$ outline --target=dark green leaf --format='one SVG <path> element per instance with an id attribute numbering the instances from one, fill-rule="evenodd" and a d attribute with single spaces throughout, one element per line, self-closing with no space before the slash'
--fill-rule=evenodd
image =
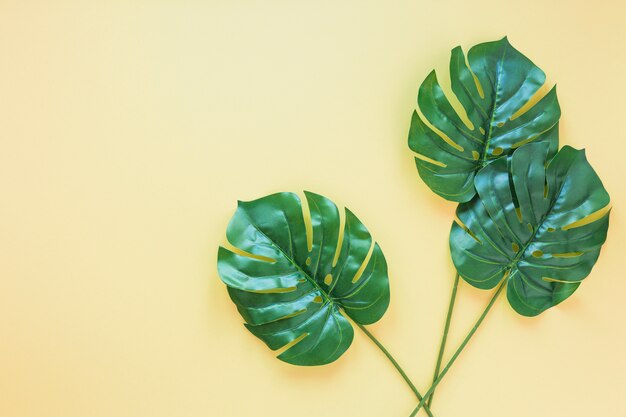
<path id="1" fill-rule="evenodd" d="M 339 212 L 334 203 L 322 196 L 305 191 L 310 213 L 312 234 L 309 247 L 303 209 L 297 195 L 292 193 L 278 193 L 249 202 L 240 202 L 227 230 L 227 238 L 239 251 L 232 251 L 222 247 L 218 251 L 218 271 L 240 313 L 247 323 L 246 327 L 274 350 L 293 344 L 277 357 L 286 362 L 298 365 L 320 365 L 329 363 L 339 358 L 352 342 L 354 329 L 342 311 L 356 322 L 362 324 L 374 323 L 382 317 L 389 304 L 389 288 L 386 262 L 378 244 L 373 243 L 370 233 L 351 211 L 346 208 L 343 240 L 339 240 L 340 223 Z"/>
<path id="2" fill-rule="evenodd" d="M 425 123 L 417 112 L 413 112 L 409 137 L 409 147 L 420 156 L 415 159 L 420 176 L 435 193 L 451 201 L 467 202 L 475 195 L 474 176 L 478 170 L 492 161 L 510 155 L 517 147 L 530 142 L 544 142 L 549 144 L 550 153 L 555 153 L 558 147 L 558 123 L 560 111 L 555 88 L 533 105 L 526 105 L 545 82 L 545 74 L 526 57 L 510 45 L 507 38 L 498 41 L 479 44 L 469 50 L 467 61 L 460 47 L 453 48 L 450 64 L 451 86 L 467 117 L 468 123 L 456 112 L 440 86 L 434 71 L 429 74 L 419 89 L 418 102 L 421 112 L 435 130 Z"/>
<path id="3" fill-rule="evenodd" d="M 583 151 L 566 146 L 546 165 L 551 145 L 544 143 L 524 145 L 514 152 L 507 168 L 507 159 L 500 159 L 483 168 L 476 176 L 475 183 L 478 194 L 472 201 L 459 205 L 457 215 L 461 223 L 453 223 L 450 238 L 450 244 L 453 261 L 458 271 L 465 281 L 478 288 L 491 289 L 506 277 L 508 283 L 507 296 L 514 309 L 522 315 L 534 316 L 559 303 L 571 295 L 590 272 L 599 255 L 600 249 L 606 238 L 609 218 L 608 211 L 594 221 L 583 225 L 573 223 L 582 219 L 593 220 L 590 215 L 608 206 L 609 196 L 597 175 L 587 161 Z"/>

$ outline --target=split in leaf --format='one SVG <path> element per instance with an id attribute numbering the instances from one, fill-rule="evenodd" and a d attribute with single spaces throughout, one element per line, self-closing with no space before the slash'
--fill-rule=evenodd
<path id="1" fill-rule="evenodd" d="M 305 192 L 310 214 L 310 227 L 311 235 L 307 237 L 307 228 L 300 199 L 294 193 L 278 193 L 248 202 L 240 202 L 236 211 L 227 228 L 227 238 L 238 250 L 232 251 L 220 246 L 218 254 L 218 272 L 236 306 L 246 322 L 246 327 L 273 350 L 287 347 L 277 358 L 298 365 L 323 365 L 338 359 L 352 343 L 354 329 L 343 313 L 359 324 L 371 324 L 380 319 L 388 307 L 390 297 L 386 262 L 381 250 L 365 227 L 351 211 L 345 209 L 345 225 L 341 241 L 339 211 L 333 202 L 317 194 Z"/>

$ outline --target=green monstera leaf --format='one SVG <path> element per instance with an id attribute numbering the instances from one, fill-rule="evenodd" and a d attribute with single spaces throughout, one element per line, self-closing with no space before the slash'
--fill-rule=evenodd
<path id="1" fill-rule="evenodd" d="M 507 279 L 507 299 L 517 312 L 526 316 L 534 316 L 568 298 L 590 272 L 599 255 L 601 246 L 606 238 L 609 220 L 609 212 L 600 211 L 609 204 L 609 196 L 597 175 L 586 159 L 584 151 L 566 146 L 548 163 L 550 144 L 539 143 L 525 145 L 514 152 L 507 167 L 507 159 L 496 160 L 476 174 L 475 183 L 478 194 L 472 201 L 459 205 L 457 215 L 461 223 L 453 223 L 450 236 L 450 244 L 453 262 L 462 278 L 470 284 L 481 289 L 492 289 L 503 280 Z"/>
<path id="2" fill-rule="evenodd" d="M 386 262 L 381 250 L 365 227 L 351 211 L 345 209 L 345 226 L 340 240 L 340 217 L 336 205 L 325 197 L 305 191 L 310 214 L 310 235 L 308 235 L 300 199 L 294 193 L 278 193 L 248 202 L 239 202 L 237 210 L 227 228 L 227 239 L 237 250 L 220 247 L 218 254 L 218 272 L 250 331 L 274 350 L 288 346 L 277 358 L 294 365 L 320 365 L 329 363 L 340 357 L 351 344 L 353 337 L 352 325 L 343 313 L 359 324 L 371 324 L 380 319 L 388 307 L 390 296 Z"/>
<path id="3" fill-rule="evenodd" d="M 545 74 L 526 57 L 510 45 L 506 37 L 498 41 L 479 44 L 470 49 L 467 58 L 460 47 L 453 48 L 450 64 L 451 89 L 462 106 L 466 117 L 461 117 L 453 107 L 441 87 L 433 70 L 419 88 L 418 105 L 423 115 L 430 124 L 426 124 L 417 112 L 413 113 L 409 135 L 409 148 L 418 154 L 415 160 L 420 177 L 436 194 L 454 202 L 467 202 L 475 195 L 474 178 L 479 170 L 493 161 L 508 156 L 517 148 L 529 142 L 546 142 L 552 154 L 558 149 L 558 123 L 560 112 L 555 87 L 534 104 L 533 98 L 545 82 Z"/>

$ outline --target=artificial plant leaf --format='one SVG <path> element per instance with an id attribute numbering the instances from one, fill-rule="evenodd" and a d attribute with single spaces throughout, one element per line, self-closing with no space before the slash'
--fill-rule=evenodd
<path id="1" fill-rule="evenodd" d="M 453 261 L 461 277 L 470 284 L 481 289 L 492 289 L 503 279 L 507 279 L 507 297 L 513 308 L 522 315 L 534 316 L 559 303 L 571 295 L 590 272 L 599 255 L 600 249 L 606 238 L 610 212 L 599 211 L 608 205 L 610 199 L 599 178 L 586 159 L 584 151 L 565 146 L 547 163 L 551 144 L 537 143 L 523 146 L 515 151 L 509 161 L 501 159 L 489 164 L 476 175 L 475 182 L 478 195 L 468 203 L 460 204 L 457 210 L 458 223 L 453 223 L 450 236 L 450 244 Z"/>
<path id="2" fill-rule="evenodd" d="M 298 365 L 320 365 L 330 363 L 342 355 L 352 342 L 354 329 L 342 312 L 359 324 L 371 324 L 380 319 L 388 307 L 390 297 L 386 262 L 381 250 L 365 227 L 351 211 L 345 209 L 345 224 L 341 238 L 339 212 L 335 204 L 325 197 L 305 191 L 309 210 L 311 235 L 307 237 L 307 229 L 300 200 L 294 193 L 278 193 L 248 202 L 239 202 L 237 209 L 227 228 L 227 239 L 237 250 L 232 251 L 220 246 L 218 254 L 218 271 L 249 330 L 274 350 L 292 344 L 277 357 L 283 361 Z"/>
<path id="3" fill-rule="evenodd" d="M 430 126 L 414 111 L 409 134 L 409 148 L 418 154 L 415 160 L 420 177 L 437 194 L 448 200 L 467 203 L 475 194 L 474 177 L 479 170 L 494 160 L 509 156 L 517 147 L 530 142 L 546 142 L 552 155 L 558 148 L 558 123 L 560 112 L 555 87 L 535 103 L 532 99 L 545 82 L 545 73 L 513 47 L 506 37 L 498 41 L 479 44 L 470 49 L 466 58 L 460 46 L 453 49 L 450 64 L 451 88 L 466 114 L 462 116 L 455 110 L 441 88 L 434 71 L 430 73 L 420 87 L 418 95 L 418 106 Z"/>

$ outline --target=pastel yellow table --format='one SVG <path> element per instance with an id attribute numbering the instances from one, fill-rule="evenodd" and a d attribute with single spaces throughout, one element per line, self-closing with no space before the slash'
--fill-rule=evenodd
<path id="1" fill-rule="evenodd" d="M 455 205 L 436 197 L 419 179 L 405 140 L 419 84 L 434 66 L 446 87 L 449 49 L 508 36 L 512 43 L 546 72 L 549 85 L 556 83 L 562 110 L 560 143 L 587 148 L 587 155 L 611 195 L 613 208 L 608 239 L 595 269 L 572 298 L 534 319 L 521 318 L 501 299 L 437 391 L 433 411 L 437 417 L 626 417 L 623 392 L 626 387 L 626 281 L 623 268 L 626 231 L 625 140 L 626 6 L 617 0 L 554 2 L 538 1 L 324 1 L 320 2 L 254 1 L 4 1 L 0 8 L 0 417 L 152 417 L 407 416 L 416 404 L 411 392 L 377 349 L 359 332 L 351 348 L 333 365 L 301 369 L 281 362 L 246 330 L 216 273 L 216 254 L 237 199 L 249 200 L 274 192 L 312 190 L 354 210 L 382 246 L 390 268 L 391 304 L 386 316 L 370 330 L 386 344 L 424 393 L 429 386 L 454 272 L 446 243 Z M 490 296 L 461 282 L 449 346 L 456 347 Z"/>

